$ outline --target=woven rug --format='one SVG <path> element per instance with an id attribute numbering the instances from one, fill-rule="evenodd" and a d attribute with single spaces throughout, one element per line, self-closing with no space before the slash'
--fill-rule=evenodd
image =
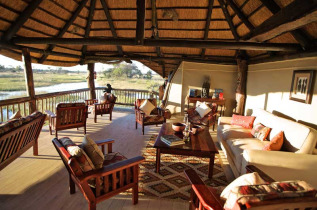
<path id="1" fill-rule="evenodd" d="M 194 169 L 197 173 L 207 185 L 215 187 L 225 186 L 228 184 L 224 173 L 220 163 L 219 157 L 216 154 L 213 172 L 213 180 L 208 179 L 208 170 L 209 158 L 204 158 L 194 157 L 175 155 L 161 154 L 161 162 L 160 173 L 155 173 L 156 150 L 153 146 L 157 136 L 153 135 L 148 142 L 146 147 L 143 151 L 143 156 L 145 157 L 145 161 L 140 167 L 140 171 L 139 192 L 147 196 L 152 196 L 169 199 L 179 199 L 188 200 L 190 195 L 190 185 L 185 176 L 183 171 L 187 169 Z"/>

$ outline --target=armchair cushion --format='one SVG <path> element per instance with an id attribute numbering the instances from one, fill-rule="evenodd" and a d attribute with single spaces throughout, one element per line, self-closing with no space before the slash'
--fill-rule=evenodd
<path id="1" fill-rule="evenodd" d="M 187 111 L 188 113 L 189 121 L 194 124 L 198 124 L 203 125 L 213 124 L 214 123 L 214 119 L 215 109 L 210 109 L 212 110 L 203 117 L 201 117 L 197 111 L 196 112 L 195 108 L 191 108 Z"/>
<path id="2" fill-rule="evenodd" d="M 107 165 L 113 164 L 114 163 L 127 159 L 126 157 L 118 152 L 115 152 L 111 153 L 105 154 L 105 159 L 103 164 L 106 166 Z"/>
<path id="3" fill-rule="evenodd" d="M 211 111 L 213 110 L 205 103 L 201 103 L 200 105 L 196 107 L 195 112 L 196 110 L 202 119 L 205 115 L 206 115 Z"/>
<path id="4" fill-rule="evenodd" d="M 147 115 L 150 115 L 152 111 L 152 110 L 156 108 L 149 100 L 145 100 L 141 105 L 139 108 Z"/>
<path id="5" fill-rule="evenodd" d="M 149 115 L 151 116 L 147 116 L 144 118 L 144 122 L 145 124 L 147 123 L 162 122 L 164 122 L 164 116 L 154 115 Z"/>
<path id="6" fill-rule="evenodd" d="M 99 169 L 103 167 L 104 158 L 104 154 L 103 153 L 93 139 L 92 139 L 87 135 L 85 135 L 81 146 L 93 163 L 96 169 Z"/>

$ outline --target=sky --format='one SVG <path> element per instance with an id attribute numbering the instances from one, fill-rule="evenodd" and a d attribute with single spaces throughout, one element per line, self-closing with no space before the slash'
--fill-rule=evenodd
<path id="1" fill-rule="evenodd" d="M 15 67 L 19 65 L 23 68 L 23 63 L 20 61 L 18 61 L 2 55 L 0 55 L 0 65 L 8 66 L 12 65 L 11 66 Z M 95 66 L 95 71 L 99 72 L 100 71 L 106 70 L 112 67 L 112 65 L 99 63 L 96 63 Z M 78 66 L 70 67 L 62 67 L 63 69 L 67 70 L 71 70 L 78 71 L 76 70 L 85 71 L 87 70 L 87 65 L 76 65 Z M 55 69 L 60 67 L 58 66 L 54 66 L 38 64 L 32 64 L 32 68 L 35 69 L 47 69 L 50 67 L 51 69 Z M 141 63 L 137 61 L 133 61 L 133 63 L 137 65 L 140 70 L 144 73 L 151 69 L 145 66 Z M 154 71 L 151 73 L 155 73 Z"/>

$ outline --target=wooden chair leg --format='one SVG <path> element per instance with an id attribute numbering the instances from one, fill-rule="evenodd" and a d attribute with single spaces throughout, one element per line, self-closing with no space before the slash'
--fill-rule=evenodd
<path id="1" fill-rule="evenodd" d="M 49 130 L 51 136 L 52 134 L 52 129 L 51 125 L 49 125 Z"/>
<path id="2" fill-rule="evenodd" d="M 112 113 L 110 113 L 110 121 L 112 121 Z"/>
<path id="3" fill-rule="evenodd" d="M 84 134 L 86 134 L 86 125 L 85 123 L 84 130 Z"/>
<path id="4" fill-rule="evenodd" d="M 94 118 L 94 123 L 97 123 L 97 115 L 95 115 Z"/>
<path id="5" fill-rule="evenodd" d="M 56 133 L 58 133 L 56 129 L 55 132 L 55 137 L 58 138 L 58 134 Z"/>
<path id="6" fill-rule="evenodd" d="M 88 203 L 89 207 L 89 210 L 96 210 L 96 203 L 90 202 Z"/>
<path id="7" fill-rule="evenodd" d="M 138 203 L 138 183 L 136 183 L 136 184 L 132 189 L 132 201 L 134 205 Z"/>
<path id="8" fill-rule="evenodd" d="M 75 184 L 71 177 L 70 173 L 69 175 L 69 186 L 70 194 L 74 194 L 75 192 Z"/>
<path id="9" fill-rule="evenodd" d="M 144 136 L 144 125 L 142 125 L 142 132 Z"/>
<path id="10" fill-rule="evenodd" d="M 138 125 L 137 120 L 135 123 L 135 129 L 137 129 Z"/>
<path id="11" fill-rule="evenodd" d="M 33 154 L 34 156 L 38 156 L 38 140 L 36 139 L 33 146 Z"/>

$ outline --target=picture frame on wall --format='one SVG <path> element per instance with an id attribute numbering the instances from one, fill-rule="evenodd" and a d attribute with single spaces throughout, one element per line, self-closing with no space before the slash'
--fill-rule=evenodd
<path id="1" fill-rule="evenodd" d="M 290 95 L 289 99 L 292 100 L 308 104 L 312 103 L 311 102 L 313 91 L 313 84 L 315 71 L 313 70 L 297 70 L 293 71 L 292 83 L 291 84 Z"/>

